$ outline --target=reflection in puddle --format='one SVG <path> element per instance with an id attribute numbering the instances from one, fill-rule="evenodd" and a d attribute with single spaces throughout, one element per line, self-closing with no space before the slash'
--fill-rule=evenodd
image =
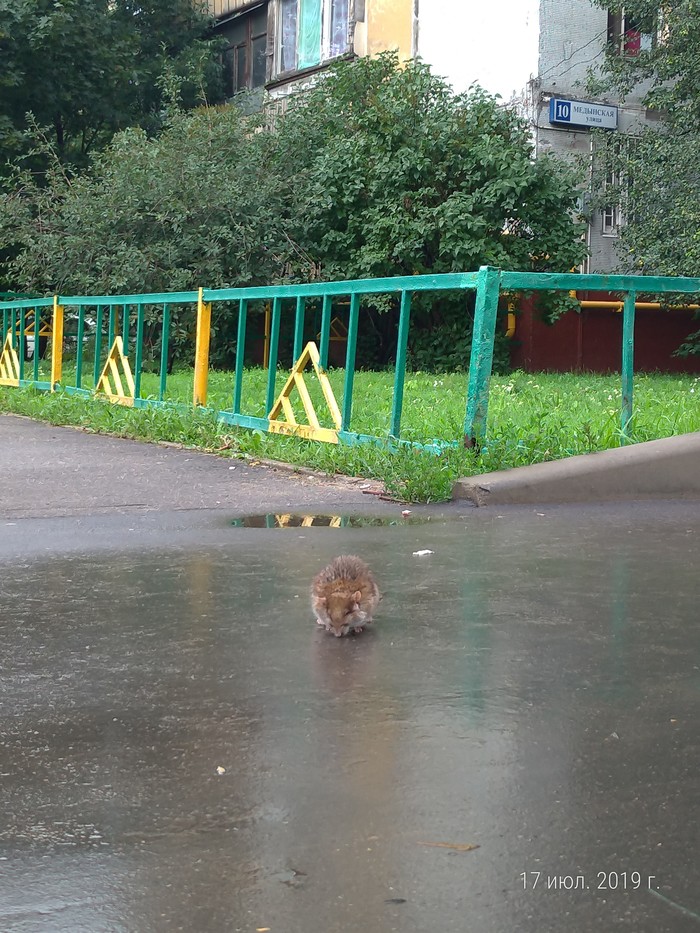
<path id="1" fill-rule="evenodd" d="M 398 518 L 382 518 L 366 516 L 348 515 L 323 515 L 279 514 L 270 513 L 251 515 L 235 519 L 230 523 L 235 527 L 257 528 L 312 527 L 330 527 L 335 528 L 377 526 L 386 526 L 412 524 L 423 524 L 430 521 L 429 517 L 414 518 L 410 516 Z"/>

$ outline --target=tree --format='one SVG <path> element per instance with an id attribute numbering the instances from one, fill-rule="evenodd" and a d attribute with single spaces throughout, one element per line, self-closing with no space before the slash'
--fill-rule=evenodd
<path id="1" fill-rule="evenodd" d="M 590 83 L 594 91 L 614 90 L 621 98 L 644 82 L 647 88 L 643 103 L 664 118 L 656 127 L 643 130 L 636 138 L 621 145 L 612 137 L 600 137 L 593 176 L 594 191 L 598 190 L 597 206 L 615 202 L 621 207 L 624 221 L 617 244 L 621 269 L 642 274 L 698 276 L 700 268 L 700 171 L 696 160 L 700 141 L 700 72 L 697 68 L 697 50 L 700 46 L 700 0 L 675 0 L 660 3 L 656 0 L 594 1 L 598 4 L 639 23 L 645 23 L 654 37 L 651 47 L 634 56 L 626 56 L 613 46 L 608 49 L 602 74 Z M 679 355 L 700 354 L 700 330 L 679 347 Z"/>
<path id="2" fill-rule="evenodd" d="M 457 97 L 422 64 L 400 66 L 393 55 L 341 65 L 272 121 L 267 114 L 247 118 L 233 107 L 201 108 L 191 113 L 171 113 L 165 129 L 153 139 L 138 128 L 119 133 L 105 152 L 95 155 L 90 170 L 72 178 L 56 155 L 44 185 L 25 172 L 15 177 L 13 190 L 0 207 L 0 246 L 15 251 L 6 268 L 12 287 L 48 293 L 135 293 L 280 282 L 474 270 L 485 262 L 512 269 L 565 270 L 581 261 L 586 249 L 574 213 L 576 179 L 570 169 L 550 158 L 534 161 L 526 125 L 479 89 Z M 438 305 L 414 302 L 416 329 L 427 335 L 423 343 L 411 344 L 416 365 L 466 365 L 470 328 L 464 305 L 443 294 Z M 370 312 L 378 336 L 370 361 L 387 362 L 396 339 L 392 307 L 378 304 Z"/>
<path id="3" fill-rule="evenodd" d="M 574 213 L 576 178 L 564 164 L 550 157 L 534 160 L 528 126 L 511 111 L 477 87 L 459 96 L 424 64 L 410 63 L 400 68 L 395 53 L 386 53 L 376 58 L 341 64 L 309 91 L 299 96 L 276 126 L 276 174 L 287 179 L 289 191 L 287 233 L 293 241 L 304 244 L 305 251 L 326 278 L 460 271 L 487 263 L 513 269 L 565 270 L 580 262 L 584 251 Z M 298 274 L 307 275 L 303 261 L 294 265 Z"/>
<path id="4" fill-rule="evenodd" d="M 567 271 L 581 262 L 586 251 L 575 209 L 577 176 L 563 163 L 550 156 L 535 160 L 528 125 L 478 86 L 459 96 L 423 63 L 399 64 L 396 54 L 387 53 L 376 58 L 341 64 L 309 91 L 293 100 L 275 130 L 276 175 L 287 180 L 289 192 L 285 230 L 290 242 L 303 245 L 303 251 L 289 252 L 288 261 L 298 278 L 308 278 L 310 271 L 326 279 L 466 271 L 488 264 L 514 270 Z M 471 338 L 470 320 L 462 300 L 445 295 L 438 301 L 415 298 L 410 351 L 415 366 L 464 367 Z M 369 313 L 374 329 L 373 347 L 382 363 L 391 357 L 395 343 L 395 307 L 387 314 Z"/>
<path id="5" fill-rule="evenodd" d="M 600 135 L 597 141 L 597 155 L 594 167 L 594 191 L 598 191 L 597 206 L 617 202 L 621 207 L 624 221 L 618 242 L 620 264 L 623 269 L 641 273 L 696 276 L 700 267 L 700 246 L 696 232 L 700 224 L 700 171 L 696 160 L 700 141 L 700 72 L 697 68 L 697 50 L 700 45 L 700 0 L 677 0 L 659 5 L 658 0 L 635 0 L 613 3 L 596 0 L 601 5 L 634 21 L 647 24 L 655 39 L 650 48 L 634 56 L 626 56 L 613 46 L 609 48 L 601 75 L 592 80 L 591 86 L 594 91 L 613 91 L 622 98 L 644 81 L 647 89 L 643 103 L 664 118 L 655 127 L 644 130 L 633 139 L 620 141 L 619 137 Z"/>
<path id="6" fill-rule="evenodd" d="M 647 106 L 664 113 L 668 119 L 686 126 L 700 127 L 700 74 L 697 68 L 697 51 L 700 46 L 700 0 L 610 0 L 593 0 L 596 4 L 608 10 L 610 14 L 624 15 L 626 22 L 639 23 L 652 38 L 648 48 L 640 49 L 636 55 L 621 54 L 619 43 L 611 42 L 607 51 L 601 83 L 593 82 L 602 88 L 613 88 L 623 97 L 642 82 L 649 82 L 645 100 Z"/>
<path id="7" fill-rule="evenodd" d="M 85 167 L 89 154 L 104 146 L 118 130 L 137 124 L 152 132 L 158 125 L 163 104 L 162 79 L 169 71 L 190 77 L 186 103 L 192 105 L 203 95 L 217 92 L 216 45 L 206 41 L 210 22 L 198 0 L 4 0 L 0 0 L 0 162 L 31 150 L 35 142 L 36 126 L 41 127 L 62 163 Z M 42 170 L 46 165 L 40 158 L 31 163 Z"/>

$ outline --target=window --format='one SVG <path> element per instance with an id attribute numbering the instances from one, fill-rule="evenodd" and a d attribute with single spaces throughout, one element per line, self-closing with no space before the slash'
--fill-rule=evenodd
<path id="1" fill-rule="evenodd" d="M 653 49 L 657 41 L 658 23 L 656 16 L 634 17 L 623 10 L 622 12 L 608 12 L 608 41 L 617 53 L 629 58 L 633 58 Z"/>
<path id="2" fill-rule="evenodd" d="M 602 211 L 602 227 L 601 231 L 603 236 L 618 236 L 620 227 L 622 222 L 621 211 L 619 205 L 612 205 L 605 207 Z"/>
<path id="3" fill-rule="evenodd" d="M 297 69 L 297 43 L 298 21 L 298 0 L 280 0 L 280 7 L 278 71 L 283 72 L 293 71 Z"/>
<path id="4" fill-rule="evenodd" d="M 250 90 L 264 86 L 266 78 L 267 9 L 265 5 L 248 14 L 235 19 L 224 33 L 230 45 L 224 54 L 225 71 L 227 91 L 230 96 L 245 90 Z"/>
<path id="5" fill-rule="evenodd" d="M 283 74 L 315 66 L 346 53 L 349 48 L 349 0 L 278 0 L 275 74 Z"/>
<path id="6" fill-rule="evenodd" d="M 329 23 L 328 52 L 328 57 L 332 58 L 344 54 L 348 48 L 349 0 L 335 0 L 331 4 L 330 14 L 327 18 Z"/>
<path id="7" fill-rule="evenodd" d="M 622 135 L 611 141 L 608 153 L 608 166 L 604 174 L 603 191 L 610 194 L 610 203 L 602 208 L 602 224 L 601 231 L 604 236 L 618 236 L 620 229 L 630 215 L 633 183 L 633 167 L 637 141 L 635 137 Z"/>

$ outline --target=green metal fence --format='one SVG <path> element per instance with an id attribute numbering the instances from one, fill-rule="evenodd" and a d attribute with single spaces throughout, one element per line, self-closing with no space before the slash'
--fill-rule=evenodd
<path id="1" fill-rule="evenodd" d="M 282 424 L 269 417 L 277 401 L 276 384 L 282 327 L 292 328 L 294 361 L 301 357 L 310 308 L 320 308 L 321 319 L 317 370 L 322 378 L 328 366 L 332 316 L 335 302 L 349 303 L 342 397 L 338 406 L 339 422 L 331 433 L 336 443 L 402 445 L 402 418 L 412 300 L 417 294 L 475 293 L 473 335 L 465 393 L 465 413 L 462 438 L 445 438 L 424 446 L 437 451 L 448 445 L 477 445 L 485 439 L 499 302 L 501 296 L 542 291 L 586 291 L 619 293 L 624 300 L 621 357 L 622 395 L 620 441 L 626 443 L 633 412 L 634 332 L 635 302 L 638 295 L 700 295 L 700 278 L 686 278 L 508 272 L 487 266 L 476 272 L 230 289 L 201 289 L 197 292 L 104 296 L 58 296 L 54 298 L 1 301 L 3 343 L 18 351 L 20 372 L 15 384 L 85 395 L 92 394 L 118 335 L 133 373 L 134 391 L 129 403 L 137 407 L 168 404 L 166 397 L 171 312 L 176 307 L 192 315 L 192 333 L 197 335 L 193 403 L 206 406 L 212 308 L 223 302 L 235 309 L 236 351 L 230 407 L 215 410 L 218 418 L 230 425 L 309 437 L 322 437 L 313 425 Z M 399 310 L 394 381 L 388 433 L 361 433 L 353 430 L 353 402 L 358 333 L 365 305 L 379 296 L 393 296 Z M 243 406 L 243 382 L 249 310 L 266 303 L 270 306 L 269 361 L 263 418 Z M 39 331 L 51 317 L 50 379 L 41 378 L 39 355 L 36 351 L 28 374 L 20 336 Z M 160 349 L 158 394 L 142 397 L 142 377 L 146 312 L 152 336 L 155 328 Z M 62 356 L 65 340 L 75 341 L 75 378 L 69 383 L 62 379 Z M 84 385 L 84 347 L 92 347 L 92 386 Z"/>

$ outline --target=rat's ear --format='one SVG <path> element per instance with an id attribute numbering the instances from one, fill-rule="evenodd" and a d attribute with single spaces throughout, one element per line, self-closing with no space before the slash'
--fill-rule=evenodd
<path id="1" fill-rule="evenodd" d="M 354 602 L 359 604 L 362 595 L 361 591 L 355 591 L 357 592 L 353 593 L 352 598 Z"/>

